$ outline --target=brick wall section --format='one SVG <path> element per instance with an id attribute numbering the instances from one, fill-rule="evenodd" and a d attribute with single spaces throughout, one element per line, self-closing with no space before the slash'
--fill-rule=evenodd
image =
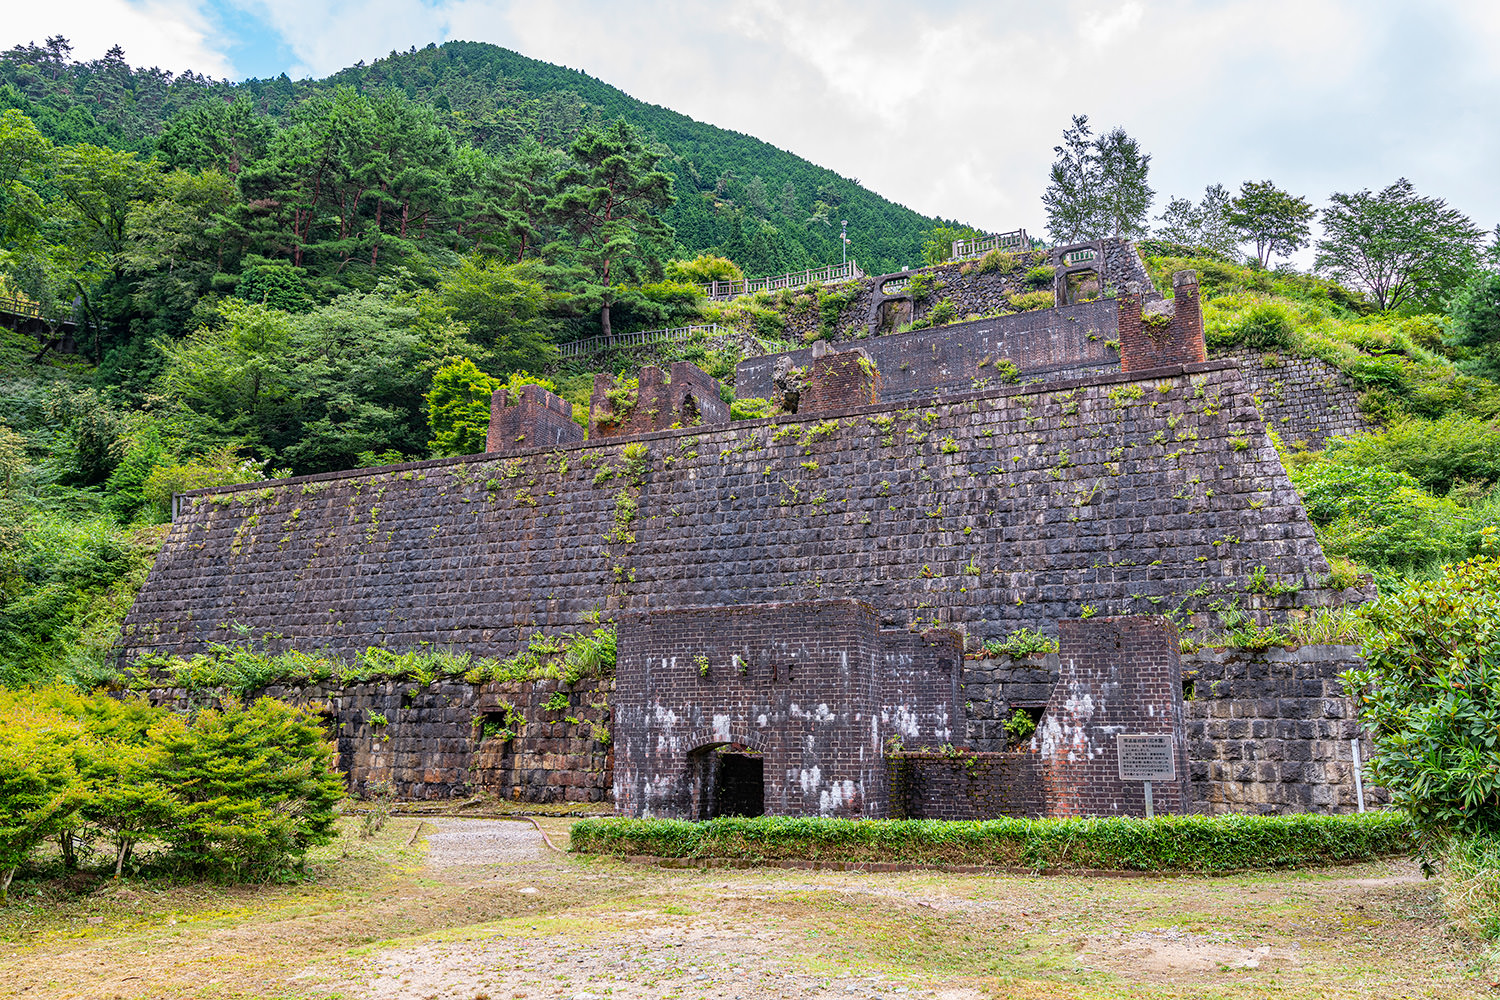
<path id="1" fill-rule="evenodd" d="M 764 754 L 764 807 L 769 815 L 820 815 L 880 818 L 887 813 L 878 716 L 881 653 L 875 609 L 865 603 L 846 601 L 784 603 L 735 608 L 689 608 L 621 616 L 619 627 L 615 712 L 615 806 L 620 815 L 701 818 L 706 795 L 693 755 L 717 745 L 740 744 Z"/>
<path id="2" fill-rule="evenodd" d="M 1225 356 L 1238 361 L 1246 381 L 1260 400 L 1265 420 L 1279 435 L 1285 448 L 1320 450 L 1331 437 L 1346 437 L 1379 429 L 1379 424 L 1364 415 L 1359 408 L 1360 393 L 1350 378 L 1335 366 L 1319 358 L 1305 358 L 1274 352 L 1236 350 Z"/>
<path id="3" fill-rule="evenodd" d="M 1173 277 L 1174 299 L 1145 302 L 1146 294 L 1139 284 L 1132 284 L 1119 298 L 1118 331 L 1121 370 L 1128 372 L 1146 370 L 1172 364 L 1191 364 L 1206 361 L 1206 354 L 1197 273 L 1190 271 L 1178 271 Z"/>
<path id="4" fill-rule="evenodd" d="M 1193 812 L 1186 753 L 1186 733 L 1177 633 L 1170 621 L 1158 616 L 1060 621 L 1060 677 L 1031 745 L 1038 753 L 1047 814 L 1059 816 L 1144 815 L 1144 784 L 1119 780 L 1115 737 L 1118 733 L 1171 735 L 1177 760 L 1175 781 L 1153 782 L 1154 809 L 1160 813 Z"/>
<path id="5" fill-rule="evenodd" d="M 1206 649 L 1182 657 L 1184 676 L 1191 681 L 1193 696 L 1186 701 L 1189 748 L 1195 796 L 1202 811 L 1268 814 L 1296 812 L 1353 812 L 1357 806 L 1350 739 L 1362 738 L 1361 760 L 1369 760 L 1371 746 L 1337 675 L 1363 665 L 1357 647 L 1306 646 L 1260 650 Z M 1365 784 L 1366 803 L 1373 806 L 1389 800 L 1386 791 Z"/>
<path id="6" fill-rule="evenodd" d="M 857 350 L 828 351 L 808 362 L 803 374 L 804 388 L 800 395 L 797 413 L 802 414 L 841 410 L 879 402 L 880 373 L 868 356 Z"/>
<path id="7" fill-rule="evenodd" d="M 1045 803 L 1036 754 L 1023 751 L 1008 753 L 963 753 L 957 754 L 900 752 L 887 757 L 893 817 L 906 819 L 983 820 L 1005 816 L 1034 817 L 1045 815 Z"/>
<path id="8" fill-rule="evenodd" d="M 1078 305 L 951 324 L 938 328 L 870 338 L 858 343 L 880 372 L 880 400 L 888 402 L 910 401 L 937 393 L 973 391 L 977 385 L 997 385 L 995 363 L 1008 360 L 1019 367 L 1025 378 L 1072 377 L 1117 369 L 1120 357 L 1108 343 L 1116 338 L 1116 300 L 1102 300 Z M 814 350 L 808 348 L 791 352 L 753 357 L 740 362 L 736 370 L 736 395 L 741 398 L 774 398 L 772 377 L 779 358 L 789 357 L 796 368 L 810 364 Z"/>
<path id="9" fill-rule="evenodd" d="M 907 747 L 937 747 L 964 743 L 965 721 L 961 698 L 962 637 L 948 630 L 930 629 L 920 633 L 903 630 L 885 630 L 880 633 L 882 665 L 878 708 L 881 728 L 886 740 L 894 738 Z"/>
<path id="10" fill-rule="evenodd" d="M 564 690 L 570 704 L 563 710 L 547 710 L 544 706 L 561 685 L 555 680 L 477 684 L 445 678 L 423 688 L 404 681 L 379 680 L 347 685 L 272 686 L 252 693 L 319 708 L 338 751 L 338 768 L 346 773 L 351 793 L 373 796 L 382 784 L 401 800 L 442 799 L 482 794 L 529 803 L 604 803 L 609 796 L 613 753 L 608 738 L 613 679 L 584 680 Z M 484 740 L 475 720 L 504 703 L 514 706 L 526 720 L 519 735 L 509 740 Z M 149 693 L 151 702 L 185 711 L 218 699 L 182 689 L 158 689 Z M 372 717 L 385 718 L 381 726 Z"/>
<path id="11" fill-rule="evenodd" d="M 490 417 L 485 453 L 508 453 L 527 448 L 550 447 L 583 441 L 584 428 L 574 421 L 572 404 L 539 386 L 525 385 L 512 395 L 506 388 L 492 393 Z"/>
<path id="12" fill-rule="evenodd" d="M 677 427 L 685 428 L 726 424 L 729 420 L 729 406 L 723 402 L 717 381 L 689 362 L 673 362 L 668 373 L 651 364 L 640 369 L 636 404 L 622 421 L 616 414 L 607 394 L 616 384 L 615 377 L 603 372 L 596 374 L 590 404 L 590 439 L 632 436 Z"/>

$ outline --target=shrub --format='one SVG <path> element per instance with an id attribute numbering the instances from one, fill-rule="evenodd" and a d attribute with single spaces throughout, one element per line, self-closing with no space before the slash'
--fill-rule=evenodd
<path id="1" fill-rule="evenodd" d="M 1373 738 L 1374 751 L 1367 767 L 1372 781 L 1390 790 L 1393 802 L 1426 831 L 1494 834 L 1500 831 L 1500 768 L 1497 764 L 1497 747 L 1500 743 L 1500 559 L 1488 554 L 1448 568 L 1438 581 L 1413 584 L 1366 609 L 1365 669 L 1349 671 L 1342 678 Z"/>
<path id="2" fill-rule="evenodd" d="M 1043 819 L 1001 819 L 978 822 L 915 820 L 853 820 L 785 817 L 723 818 L 698 823 L 672 820 L 590 819 L 574 824 L 571 833 L 572 850 L 585 853 L 703 859 L 790 860 L 932 864 L 978 864 L 1010 867 L 1209 872 L 1313 866 L 1365 860 L 1408 852 L 1413 846 L 1411 827 L 1393 812 L 1352 815 L 1220 816 L 1184 815 L 1153 818 Z"/>
<path id="3" fill-rule="evenodd" d="M 944 298 L 931 309 L 926 318 L 930 326 L 940 326 L 954 322 L 958 315 L 957 308 L 950 298 Z"/>
<path id="4" fill-rule="evenodd" d="M 1027 269 L 1023 277 L 1024 284 L 1033 289 L 1042 289 L 1049 288 L 1053 282 L 1056 269 L 1050 265 L 1039 265 Z"/>
<path id="5" fill-rule="evenodd" d="M 985 651 L 990 655 L 1007 655 L 1016 657 L 1056 652 L 1059 648 L 1058 641 L 1040 632 L 1023 627 L 1019 630 L 1011 633 L 1003 639 L 990 639 L 985 642 Z"/>
<path id="6" fill-rule="evenodd" d="M 1265 303 L 1251 308 L 1242 318 L 1234 332 L 1234 342 L 1253 350 L 1292 350 L 1298 345 L 1292 315 L 1286 306 L 1279 303 Z"/>
<path id="7" fill-rule="evenodd" d="M 1030 311 L 1053 308 L 1055 304 L 1055 298 L 1054 293 L 1047 291 L 1037 291 L 1033 292 L 1017 294 L 1010 296 L 1009 301 L 1013 308 L 1019 311 Z"/>
<path id="8" fill-rule="evenodd" d="M 314 715 L 304 710 L 264 697 L 247 708 L 231 700 L 219 710 L 203 710 L 191 723 L 179 716 L 169 716 L 152 730 L 162 753 L 160 773 L 178 801 L 172 824 L 160 833 L 176 852 L 196 868 L 224 868 L 235 874 L 274 874 L 300 859 L 310 847 L 329 842 L 335 836 L 336 807 L 344 796 L 343 779 L 332 769 L 333 753 Z"/>
<path id="9" fill-rule="evenodd" d="M 16 871 L 44 840 L 67 828 L 86 795 L 74 762 L 74 749 L 82 741 L 82 729 L 76 720 L 38 704 L 32 692 L 0 692 L 0 904 L 5 902 Z"/>
<path id="10" fill-rule="evenodd" d="M 1409 474 L 1426 488 L 1437 493 L 1446 493 L 1460 481 L 1492 483 L 1500 478 L 1500 423 L 1452 413 L 1435 420 L 1417 419 L 1404 420 L 1383 431 L 1330 442 L 1327 451 L 1328 460 L 1342 465 L 1367 467 L 1380 466 Z"/>
<path id="11" fill-rule="evenodd" d="M 772 416 L 775 412 L 774 408 L 768 400 L 756 396 L 743 399 L 735 399 L 730 402 L 730 410 L 731 420 L 757 419 Z"/>
<path id="12" fill-rule="evenodd" d="M 1375 569 L 1410 574 L 1473 554 L 1477 548 L 1480 525 L 1477 514 L 1451 498 L 1436 497 L 1425 491 L 1411 475 L 1381 467 L 1365 468 L 1317 463 L 1293 470 L 1291 478 L 1301 493 L 1310 518 L 1319 528 L 1319 538 L 1327 555 L 1348 557 Z"/>

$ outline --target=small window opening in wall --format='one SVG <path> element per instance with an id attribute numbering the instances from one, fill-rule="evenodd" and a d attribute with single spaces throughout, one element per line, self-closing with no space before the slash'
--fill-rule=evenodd
<path id="1" fill-rule="evenodd" d="M 1097 299 L 1102 292 L 1102 284 L 1097 271 L 1091 269 L 1072 272 L 1064 276 L 1064 304 L 1072 305 Z"/>

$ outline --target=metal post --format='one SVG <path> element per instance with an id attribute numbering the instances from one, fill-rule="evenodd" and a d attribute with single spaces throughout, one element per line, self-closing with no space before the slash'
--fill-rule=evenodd
<path id="1" fill-rule="evenodd" d="M 1352 762 L 1357 800 L 1357 810 L 1361 813 L 1365 812 L 1366 808 L 1362 785 L 1361 761 L 1358 737 L 1351 741 Z"/>
<path id="2" fill-rule="evenodd" d="M 848 242 L 847 231 L 848 220 L 841 220 L 841 231 L 842 259 L 843 263 L 847 265 L 847 246 Z"/>
<path id="3" fill-rule="evenodd" d="M 1144 782 L 1145 808 L 1145 812 L 1146 818 L 1150 819 L 1154 817 L 1152 788 L 1152 782 L 1148 780 Z"/>

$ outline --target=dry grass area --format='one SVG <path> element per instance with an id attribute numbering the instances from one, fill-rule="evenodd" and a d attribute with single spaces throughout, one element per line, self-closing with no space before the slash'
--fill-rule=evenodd
<path id="1" fill-rule="evenodd" d="M 503 998 L 712 998 L 889 997 L 987 1000 L 992 997 L 1450 997 L 1490 995 L 1492 984 L 1473 974 L 1475 951 L 1446 932 L 1434 887 L 1406 861 L 1326 871 L 1212 878 L 1044 878 L 916 873 L 874 874 L 773 870 L 664 870 L 549 853 L 529 825 L 515 821 L 395 818 L 371 841 L 357 839 L 352 822 L 341 840 L 318 853 L 309 880 L 287 885 L 219 886 L 77 878 L 70 884 L 27 884 L 0 916 L 0 997 L 346 998 L 492 1000 Z M 566 843 L 567 819 L 542 820 L 556 842 Z"/>

